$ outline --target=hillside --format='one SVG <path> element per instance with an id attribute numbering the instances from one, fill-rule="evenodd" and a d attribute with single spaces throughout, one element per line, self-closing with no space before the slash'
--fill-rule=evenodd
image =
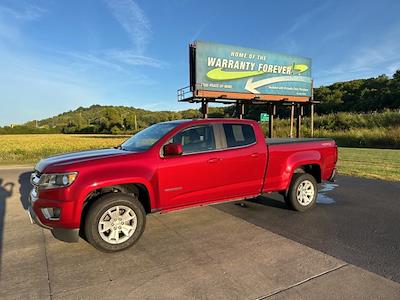
<path id="1" fill-rule="evenodd" d="M 375 78 L 361 79 L 335 83 L 331 85 L 319 87 L 314 90 L 314 99 L 322 102 L 317 107 L 318 113 L 330 113 L 339 111 L 354 112 L 360 112 L 381 111 L 384 109 L 400 109 L 400 70 L 397 70 L 390 79 L 387 75 L 381 75 Z"/>
<path id="2" fill-rule="evenodd" d="M 93 105 L 87 108 L 81 107 L 72 111 L 65 112 L 53 117 L 41 120 L 28 122 L 22 125 L 14 126 L 13 128 L 7 127 L 0 128 L 0 134 L 13 133 L 107 133 L 111 133 L 132 132 L 136 130 L 140 130 L 152 124 L 164 121 L 186 118 L 197 118 L 201 116 L 199 110 L 192 109 L 179 112 L 163 111 L 156 112 L 133 107 L 117 106 L 109 106 Z"/>
<path id="3" fill-rule="evenodd" d="M 66 112 L 54 117 L 38 121 L 38 126 L 48 128 L 58 128 L 64 133 L 119 133 L 122 131 L 129 131 L 140 130 L 152 124 L 164 121 L 186 118 L 196 118 L 200 116 L 199 110 L 188 110 L 180 112 L 163 111 L 155 112 L 138 108 L 121 106 L 107 106 L 93 105 L 87 108 L 80 107 L 73 111 Z M 26 126 L 34 126 L 33 122 L 28 122 Z M 136 125 L 135 123 L 136 116 Z"/>

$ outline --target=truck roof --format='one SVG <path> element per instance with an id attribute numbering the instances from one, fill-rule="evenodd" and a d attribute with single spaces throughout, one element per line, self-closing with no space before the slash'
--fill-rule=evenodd
<path id="1" fill-rule="evenodd" d="M 195 124 L 212 123 L 210 122 L 217 123 L 247 123 L 247 124 L 251 123 L 255 123 L 256 121 L 248 119 L 227 118 L 226 118 L 209 118 L 205 119 L 185 119 L 177 120 L 162 122 L 163 123 L 176 124 L 191 123 Z"/>

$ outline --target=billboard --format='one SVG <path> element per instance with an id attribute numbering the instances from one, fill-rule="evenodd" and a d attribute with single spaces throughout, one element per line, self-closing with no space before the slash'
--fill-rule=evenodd
<path id="1" fill-rule="evenodd" d="M 196 41 L 190 48 L 190 78 L 192 90 L 197 91 L 210 91 L 212 95 L 219 95 L 214 92 L 228 93 L 232 98 L 232 95 L 238 99 L 250 99 L 259 96 L 260 99 L 268 99 L 263 95 L 269 95 L 276 100 L 291 96 L 300 99 L 305 99 L 312 96 L 311 59 L 303 57 L 288 55 L 260 50 L 206 42 L 200 41 Z"/>

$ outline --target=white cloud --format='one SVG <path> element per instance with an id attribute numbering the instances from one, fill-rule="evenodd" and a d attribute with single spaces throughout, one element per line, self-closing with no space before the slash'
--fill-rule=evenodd
<path id="1" fill-rule="evenodd" d="M 149 42 L 151 34 L 150 25 L 144 13 L 133 1 L 124 0 L 120 2 L 109 1 L 113 14 L 124 29 L 128 32 L 133 44 L 131 48 L 123 49 L 102 49 L 90 51 L 77 51 L 73 49 L 61 49 L 49 43 L 39 45 L 25 33 L 26 26 L 34 26 L 34 22 L 40 20 L 49 11 L 33 6 L 21 6 L 19 10 L 0 5 L 0 72 L 0 102 L 2 106 L 0 113 L 0 126 L 12 123 L 21 123 L 29 120 L 45 118 L 57 113 L 81 106 L 87 106 L 92 104 L 119 103 L 129 95 L 129 105 L 135 104 L 140 93 L 139 85 L 154 85 L 159 83 L 142 71 L 146 68 L 164 68 L 166 63 L 158 59 L 146 56 L 142 53 Z"/>
<path id="2" fill-rule="evenodd" d="M 128 34 L 133 45 L 132 49 L 108 49 L 103 51 L 100 59 L 112 61 L 112 63 L 120 65 L 123 68 L 130 68 L 140 66 L 159 68 L 165 67 L 167 64 L 161 60 L 144 55 L 147 46 L 151 38 L 151 25 L 145 13 L 134 0 L 106 0 L 106 2 L 111 9 L 112 14 L 122 27 Z"/>
<path id="3" fill-rule="evenodd" d="M 109 57 L 121 63 L 134 66 L 148 66 L 157 68 L 161 68 L 167 64 L 157 59 L 141 55 L 136 54 L 136 52 L 131 50 L 109 50 L 111 51 L 107 51 Z"/>
<path id="4" fill-rule="evenodd" d="M 38 19 L 44 15 L 47 11 L 44 9 L 40 7 L 33 5 L 25 5 L 23 9 L 19 10 L 4 6 L 0 6 L 0 13 L 3 17 L 6 16 L 9 18 L 22 21 L 30 21 Z"/>
<path id="5" fill-rule="evenodd" d="M 324 3 L 320 5 L 315 7 L 314 8 L 299 15 L 291 21 L 291 26 L 278 37 L 275 41 L 275 45 L 279 45 L 279 48 L 284 50 L 290 53 L 294 53 L 298 52 L 298 46 L 296 42 L 296 38 L 292 36 L 294 33 L 306 25 L 311 21 L 313 17 L 318 16 L 323 11 L 330 7 L 331 3 L 327 2 L 322 2 Z"/>
<path id="6" fill-rule="evenodd" d="M 111 9 L 112 13 L 116 19 L 128 34 L 136 49 L 135 49 L 138 54 L 142 54 L 144 51 L 150 39 L 151 35 L 151 28 L 150 23 L 143 10 L 132 0 L 106 0 L 107 3 Z"/>
<path id="7" fill-rule="evenodd" d="M 397 36 L 400 36 L 400 28 L 397 23 L 392 28 L 378 38 L 369 43 L 363 45 L 359 45 L 352 49 L 352 54 L 341 63 L 329 70 L 324 70 L 315 74 L 318 83 L 328 84 L 337 81 L 342 81 L 357 78 L 363 78 L 367 76 L 375 76 L 383 74 L 392 75 L 395 70 L 400 66 L 400 41 Z"/>
<path id="8" fill-rule="evenodd" d="M 96 103 L 102 100 L 102 91 L 99 90 L 83 76 L 76 74 L 73 69 L 47 61 L 34 59 L 21 53 L 9 52 L 0 48 L 1 65 L 0 76 L 1 88 L 0 101 L 2 108 L 0 111 L 0 126 L 12 123 L 19 123 L 34 119 L 38 119 L 47 117 L 55 112 L 60 112 L 74 108 L 78 106 Z"/>
<path id="9" fill-rule="evenodd" d="M 9 42 L 15 43 L 21 41 L 21 36 L 20 27 L 24 24 L 28 22 L 36 20 L 46 13 L 46 10 L 36 6 L 32 6 L 26 5 L 20 10 L 0 5 L 0 42 L 11 43 Z"/>
<path id="10" fill-rule="evenodd" d="M 84 69 L 87 69 L 94 66 L 97 66 L 104 69 L 112 70 L 120 72 L 125 72 L 125 70 L 117 63 L 108 60 L 103 58 L 98 55 L 93 54 L 89 53 L 75 52 L 65 51 L 63 52 L 58 52 L 62 55 L 64 55 L 68 57 L 73 60 L 78 61 Z"/>

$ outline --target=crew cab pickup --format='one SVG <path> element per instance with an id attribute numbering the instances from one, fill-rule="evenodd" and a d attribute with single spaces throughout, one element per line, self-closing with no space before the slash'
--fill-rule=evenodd
<path id="1" fill-rule="evenodd" d="M 28 211 L 32 222 L 51 230 L 55 237 L 66 242 L 77 242 L 80 235 L 98 249 L 107 252 L 117 251 L 130 247 L 139 239 L 145 228 L 146 214 L 171 211 L 185 208 L 235 200 L 252 198 L 268 192 L 280 192 L 290 207 L 298 211 L 306 211 L 315 205 L 318 191 L 317 183 L 334 179 L 338 155 L 336 143 L 329 139 L 266 139 L 258 123 L 250 120 L 228 119 L 203 119 L 199 120 L 182 120 L 159 123 L 142 130 L 115 148 L 86 151 L 52 156 L 38 162 L 31 176 L 32 187 Z"/>

